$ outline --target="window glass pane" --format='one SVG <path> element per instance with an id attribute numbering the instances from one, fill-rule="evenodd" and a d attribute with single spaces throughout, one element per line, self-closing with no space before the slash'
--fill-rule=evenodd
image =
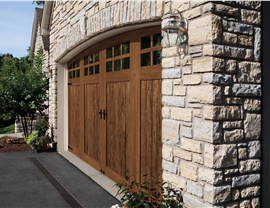
<path id="1" fill-rule="evenodd" d="M 93 63 L 93 55 L 89 55 L 91 56 L 88 56 L 88 61 L 89 65 L 91 63 Z"/>
<path id="2" fill-rule="evenodd" d="M 85 56 L 84 59 L 84 65 L 87 65 L 88 63 L 88 56 Z"/>
<path id="3" fill-rule="evenodd" d="M 80 60 L 77 60 L 75 64 L 75 67 L 79 67 L 80 65 Z"/>
<path id="4" fill-rule="evenodd" d="M 114 57 L 121 55 L 121 44 L 114 46 Z"/>
<path id="5" fill-rule="evenodd" d="M 94 73 L 93 66 L 90 66 L 89 69 L 89 74 L 92 75 Z"/>
<path id="6" fill-rule="evenodd" d="M 153 35 L 153 46 L 160 46 L 161 44 L 162 37 L 160 33 L 158 34 Z"/>
<path id="7" fill-rule="evenodd" d="M 72 64 L 70 64 L 68 68 L 68 69 L 72 69 Z"/>
<path id="8" fill-rule="evenodd" d="M 141 54 L 141 64 L 142 68 L 144 66 L 150 66 L 151 64 L 151 53 L 149 52 L 147 53 L 145 53 Z"/>
<path id="9" fill-rule="evenodd" d="M 106 58 L 112 58 L 112 48 L 107 48 L 106 51 Z"/>
<path id="10" fill-rule="evenodd" d="M 141 40 L 141 49 L 143 49 L 151 47 L 151 36 L 150 35 L 148 36 L 142 37 Z"/>
<path id="11" fill-rule="evenodd" d="M 99 53 L 95 53 L 97 54 L 94 54 L 94 62 L 98 62 L 99 60 Z"/>
<path id="12" fill-rule="evenodd" d="M 128 42 L 124 43 L 122 45 L 122 54 L 129 54 L 130 52 L 130 43 Z"/>
<path id="13" fill-rule="evenodd" d="M 84 68 L 84 75 L 87 76 L 88 74 L 88 68 L 86 68 L 88 67 Z"/>
<path id="14" fill-rule="evenodd" d="M 95 65 L 95 74 L 99 74 L 99 65 Z"/>
<path id="15" fill-rule="evenodd" d="M 119 59 L 117 60 L 115 60 L 114 63 L 114 71 L 118 71 L 121 70 L 121 60 Z"/>
<path id="16" fill-rule="evenodd" d="M 112 61 L 108 61 L 110 62 L 106 62 L 106 72 L 111 72 L 112 70 Z"/>
<path id="17" fill-rule="evenodd" d="M 161 50 L 157 50 L 159 51 L 154 51 L 153 54 L 153 65 L 161 64 Z"/>
<path id="18" fill-rule="evenodd" d="M 76 76 L 76 72 L 75 71 L 76 70 L 72 71 L 72 77 L 75 78 Z"/>
<path id="19" fill-rule="evenodd" d="M 123 58 L 122 61 L 122 68 L 123 70 L 131 68 L 130 67 L 130 59 L 128 56 L 127 58 Z"/>
<path id="20" fill-rule="evenodd" d="M 76 67 L 75 62 L 73 62 L 72 67 L 73 68 L 75 68 Z"/>
<path id="21" fill-rule="evenodd" d="M 70 72 L 69 70 L 69 77 L 70 79 L 74 76 L 71 75 L 73 75 L 71 70 Z"/>
<path id="22" fill-rule="evenodd" d="M 76 77 L 80 77 L 80 70 L 76 70 Z"/>

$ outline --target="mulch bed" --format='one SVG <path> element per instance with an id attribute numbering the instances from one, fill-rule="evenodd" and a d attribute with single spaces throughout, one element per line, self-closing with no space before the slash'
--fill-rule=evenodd
<path id="1" fill-rule="evenodd" d="M 26 143 L 23 138 L 7 137 L 3 137 L 1 138 L 0 139 L 0 152 L 12 152 L 23 151 L 27 151 L 31 150 L 31 149 L 30 145 L 26 144 Z"/>

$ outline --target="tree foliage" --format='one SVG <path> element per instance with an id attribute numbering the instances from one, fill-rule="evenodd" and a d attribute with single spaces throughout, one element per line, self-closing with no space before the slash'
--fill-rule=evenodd
<path id="1" fill-rule="evenodd" d="M 0 111 L 5 119 L 8 119 L 15 116 L 20 119 L 21 123 L 23 124 L 24 136 L 27 137 L 28 135 L 28 129 L 27 118 L 31 119 L 31 125 L 35 115 L 37 112 L 44 116 L 44 112 L 48 107 L 47 103 L 48 97 L 48 79 L 42 71 L 43 53 L 41 49 L 34 58 L 30 59 L 29 56 L 18 59 L 8 56 L 4 56 L 2 60 L 2 64 L 0 67 Z"/>

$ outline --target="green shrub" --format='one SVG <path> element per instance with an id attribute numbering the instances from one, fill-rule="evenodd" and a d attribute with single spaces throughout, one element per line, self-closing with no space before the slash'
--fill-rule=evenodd
<path id="1" fill-rule="evenodd" d="M 135 207 L 144 208 L 182 208 L 182 201 L 183 203 L 182 196 L 180 190 L 174 189 L 171 184 L 167 183 L 163 183 L 150 181 L 146 182 L 140 183 L 133 181 L 129 182 L 127 177 L 126 182 L 122 183 L 118 183 L 115 185 L 118 189 L 117 195 L 120 195 L 122 204 L 123 207 L 132 208 L 137 208 Z"/>
<path id="2" fill-rule="evenodd" d="M 36 140 L 38 136 L 37 131 L 36 133 L 35 131 L 31 133 L 28 137 L 26 143 L 29 144 L 33 144 L 31 143 L 35 142 L 35 140 Z"/>
<path id="3" fill-rule="evenodd" d="M 38 137 L 42 136 L 46 136 L 45 135 L 49 127 L 48 117 L 47 119 L 47 117 L 43 117 L 39 119 L 34 126 L 35 130 L 37 131 Z"/>

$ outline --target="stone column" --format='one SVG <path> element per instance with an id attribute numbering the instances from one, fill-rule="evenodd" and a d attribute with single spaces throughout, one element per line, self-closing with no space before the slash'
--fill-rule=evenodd
<path id="1" fill-rule="evenodd" d="M 162 135 L 163 143 L 163 179 L 182 189 L 185 207 L 258 207 L 260 191 L 260 130 L 261 120 L 260 105 L 261 90 L 260 37 L 260 26 L 261 16 L 260 12 L 261 2 L 216 2 L 212 3 L 201 1 L 167 1 L 164 8 L 169 10 L 171 3 L 173 9 L 178 9 L 189 22 L 189 53 L 185 58 L 180 60 L 175 49 L 164 46 L 162 63 L 163 69 L 162 77 L 163 111 Z"/>

